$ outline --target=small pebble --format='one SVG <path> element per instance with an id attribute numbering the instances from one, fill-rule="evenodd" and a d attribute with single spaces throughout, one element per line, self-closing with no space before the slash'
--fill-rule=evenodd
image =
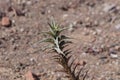
<path id="1" fill-rule="evenodd" d="M 73 32 L 74 28 L 73 29 L 74 25 L 72 24 L 70 24 L 69 27 L 68 31 Z"/>
<path id="2" fill-rule="evenodd" d="M 36 80 L 34 76 L 34 74 L 37 78 L 37 76 L 30 71 L 29 71 L 25 74 L 26 80 Z"/>
<path id="3" fill-rule="evenodd" d="M 68 16 L 68 14 L 65 14 L 61 17 L 64 19 L 66 19 Z"/>
<path id="4" fill-rule="evenodd" d="M 3 17 L 1 23 L 2 26 L 9 27 L 11 24 L 11 22 L 9 18 L 7 17 Z"/>
<path id="5" fill-rule="evenodd" d="M 98 29 L 96 29 L 97 34 L 101 34 L 102 30 Z"/>
<path id="6" fill-rule="evenodd" d="M 100 59 L 107 59 L 107 56 L 101 56 Z"/>
<path id="7" fill-rule="evenodd" d="M 34 58 L 30 58 L 31 63 L 32 62 L 35 62 L 35 59 Z"/>
<path id="8" fill-rule="evenodd" d="M 120 51 L 120 46 L 115 46 L 115 49 L 119 51 Z"/>
<path id="9" fill-rule="evenodd" d="M 120 24 L 117 24 L 115 27 L 116 30 L 120 30 Z"/>
<path id="10" fill-rule="evenodd" d="M 28 5 L 32 5 L 32 1 L 27 1 L 26 4 Z"/>
<path id="11" fill-rule="evenodd" d="M 118 58 L 118 55 L 116 54 L 110 54 L 110 57 L 113 58 Z"/>
<path id="12" fill-rule="evenodd" d="M 21 27 L 20 32 L 24 32 L 24 28 L 22 28 Z"/>
<path id="13" fill-rule="evenodd" d="M 104 10 L 104 12 L 108 12 L 115 8 L 117 6 L 114 4 L 104 4 L 103 12 Z"/>

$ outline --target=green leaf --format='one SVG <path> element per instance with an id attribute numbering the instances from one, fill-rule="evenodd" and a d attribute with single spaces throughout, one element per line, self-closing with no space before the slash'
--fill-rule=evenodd
<path id="1" fill-rule="evenodd" d="M 42 41 L 43 42 L 48 42 L 54 44 L 54 40 L 51 38 L 47 38 Z"/>
<path id="2" fill-rule="evenodd" d="M 50 35 L 51 37 L 55 38 L 55 33 L 48 31 L 50 32 L 46 32 L 46 34 Z"/>

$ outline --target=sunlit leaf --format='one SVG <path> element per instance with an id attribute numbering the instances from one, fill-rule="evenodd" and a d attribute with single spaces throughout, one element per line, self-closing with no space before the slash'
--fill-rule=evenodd
<path id="1" fill-rule="evenodd" d="M 51 38 L 47 38 L 42 41 L 43 42 L 48 42 L 54 44 L 54 40 Z"/>

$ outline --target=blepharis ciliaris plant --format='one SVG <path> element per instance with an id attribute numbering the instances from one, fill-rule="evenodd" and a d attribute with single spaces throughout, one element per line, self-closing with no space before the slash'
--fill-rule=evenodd
<path id="1" fill-rule="evenodd" d="M 74 64 L 75 58 L 73 61 L 72 57 L 71 52 L 69 49 L 65 50 L 66 46 L 70 43 L 72 42 L 68 40 L 71 38 L 64 36 L 66 35 L 62 35 L 61 32 L 66 29 L 61 29 L 60 26 L 53 21 L 52 22 L 47 24 L 49 24 L 49 31 L 44 33 L 49 36 L 49 37 L 43 40 L 44 42 L 48 42 L 51 43 L 52 47 L 52 49 L 55 53 L 54 57 L 53 55 L 54 60 L 62 66 L 64 70 L 61 71 L 65 72 L 70 80 L 79 80 L 81 79 L 80 76 L 83 68 L 80 68 L 78 71 L 77 68 L 79 65 L 80 64 Z M 86 79 L 85 78 L 85 76 L 83 76 L 82 80 Z"/>

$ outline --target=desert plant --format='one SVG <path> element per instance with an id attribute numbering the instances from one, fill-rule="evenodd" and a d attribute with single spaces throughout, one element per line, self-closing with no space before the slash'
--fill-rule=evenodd
<path id="1" fill-rule="evenodd" d="M 47 39 L 46 37 L 43 41 L 43 42 L 47 42 L 51 43 L 52 47 L 52 49 L 56 54 L 53 56 L 54 60 L 62 66 L 64 70 L 62 71 L 65 72 L 67 74 L 70 79 L 71 80 L 80 80 L 79 78 L 81 73 L 83 69 L 83 67 L 81 68 L 79 68 L 81 69 L 77 71 L 77 66 L 78 68 L 79 64 L 75 64 L 74 66 L 74 61 L 77 59 L 72 59 L 71 51 L 69 49 L 65 49 L 68 44 L 72 42 L 68 40 L 71 38 L 64 36 L 66 35 L 62 35 L 61 32 L 66 29 L 61 29 L 60 26 L 53 21 L 50 23 L 48 23 L 50 28 L 50 30 L 44 33 L 49 37 Z M 82 80 L 84 80 L 84 77 L 86 76 L 84 76 Z"/>

